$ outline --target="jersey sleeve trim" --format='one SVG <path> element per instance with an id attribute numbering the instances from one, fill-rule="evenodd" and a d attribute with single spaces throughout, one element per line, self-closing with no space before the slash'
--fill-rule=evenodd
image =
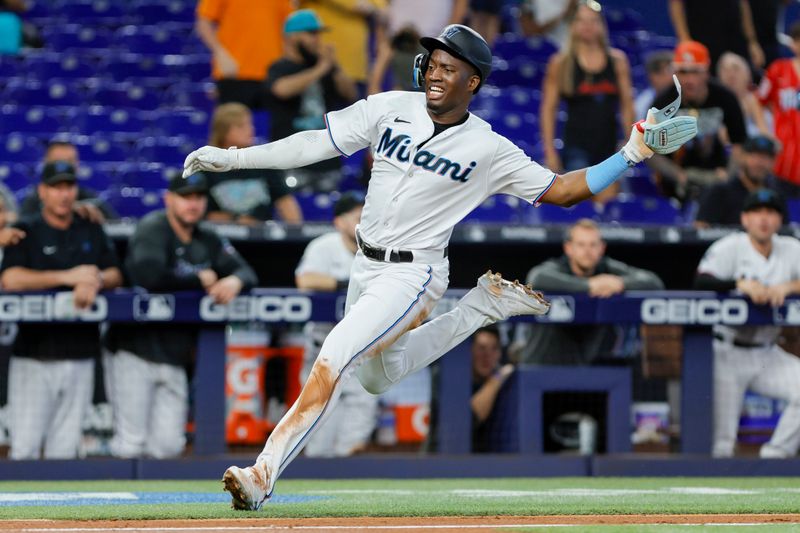
<path id="1" fill-rule="evenodd" d="M 328 118 L 328 112 L 324 116 L 324 120 L 327 132 L 332 143 L 335 149 L 343 156 L 349 158 L 351 154 L 348 154 L 341 150 L 336 143 L 333 137 Z"/>
<path id="2" fill-rule="evenodd" d="M 557 178 L 557 174 L 554 173 L 552 178 L 550 182 L 547 186 L 532 202 L 535 207 L 537 207 L 541 204 L 541 200 L 543 197 L 550 189 L 555 182 Z"/>

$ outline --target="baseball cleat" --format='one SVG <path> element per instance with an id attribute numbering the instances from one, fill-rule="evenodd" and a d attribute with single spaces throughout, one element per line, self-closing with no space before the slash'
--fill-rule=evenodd
<path id="1" fill-rule="evenodd" d="M 225 491 L 229 492 L 232 498 L 231 507 L 236 510 L 259 510 L 265 501 L 269 499 L 268 477 L 264 467 L 258 464 L 244 469 L 234 466 L 228 468 L 225 472 L 222 479 Z"/>
<path id="2" fill-rule="evenodd" d="M 478 279 L 478 287 L 482 289 L 494 297 L 499 306 L 503 319 L 513 316 L 522 315 L 544 315 L 549 311 L 550 305 L 541 292 L 535 290 L 529 285 L 524 285 L 517 280 L 513 282 L 504 279 L 500 273 L 493 273 L 490 269 Z"/>

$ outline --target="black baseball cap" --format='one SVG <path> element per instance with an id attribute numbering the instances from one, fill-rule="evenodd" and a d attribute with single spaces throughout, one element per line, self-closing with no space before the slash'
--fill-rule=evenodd
<path id="1" fill-rule="evenodd" d="M 766 154 L 774 157 L 777 153 L 777 148 L 775 143 L 771 138 L 761 135 L 756 135 L 748 138 L 743 145 L 743 149 L 747 152 L 754 152 Z"/>
<path id="2" fill-rule="evenodd" d="M 173 175 L 169 182 L 168 190 L 181 196 L 196 193 L 208 194 L 208 186 L 205 174 L 198 172 L 184 178 L 180 172 Z"/>
<path id="3" fill-rule="evenodd" d="M 333 206 L 334 216 L 338 216 L 347 213 L 357 207 L 364 205 L 365 201 L 363 195 L 353 191 L 342 194 L 338 201 Z"/>
<path id="4" fill-rule="evenodd" d="M 763 188 L 752 192 L 747 196 L 743 205 L 743 212 L 749 211 L 764 207 L 773 209 L 783 215 L 785 215 L 785 204 L 783 198 L 776 191 L 769 189 Z"/>
<path id="5" fill-rule="evenodd" d="M 64 182 L 75 183 L 77 179 L 75 167 L 70 163 L 66 161 L 51 161 L 53 162 L 46 163 L 43 169 L 41 177 L 41 183 L 48 185 L 53 185 Z"/>

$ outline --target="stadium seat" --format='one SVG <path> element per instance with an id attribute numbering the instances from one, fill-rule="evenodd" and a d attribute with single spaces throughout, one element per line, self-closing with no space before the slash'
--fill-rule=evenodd
<path id="1" fill-rule="evenodd" d="M 116 108 L 134 108 L 142 110 L 153 110 L 159 107 L 161 102 L 158 94 L 152 90 L 148 90 L 147 86 L 131 82 L 125 82 L 116 84 L 108 84 L 100 87 L 96 92 L 92 98 L 95 104 L 102 106 L 108 106 Z"/>
<path id="2" fill-rule="evenodd" d="M 632 223 L 659 224 L 670 225 L 681 224 L 683 220 L 679 209 L 667 199 L 658 197 L 639 197 L 622 195 L 606 204 L 602 219 L 607 222 Z"/>
<path id="3" fill-rule="evenodd" d="M 96 106 L 92 106 L 87 109 L 77 112 L 74 117 L 75 124 L 78 132 L 87 135 L 122 132 L 142 134 L 148 128 L 142 112 L 136 109 L 132 109 Z"/>
<path id="4" fill-rule="evenodd" d="M 587 200 L 579 203 L 574 206 L 567 208 L 550 204 L 541 204 L 537 207 L 530 207 L 523 210 L 523 218 L 527 223 L 536 224 L 569 224 L 583 218 L 597 220 L 599 216 L 598 210 L 592 201 Z"/>
<path id="5" fill-rule="evenodd" d="M 168 24 L 161 24 L 154 26 L 124 26 L 115 32 L 114 41 L 116 46 L 132 53 L 157 55 L 174 54 L 182 53 L 185 36 L 173 31 Z"/>
<path id="6" fill-rule="evenodd" d="M 490 83 L 499 87 L 506 87 L 518 85 L 536 89 L 540 88 L 544 78 L 544 73 L 545 65 L 537 61 L 525 58 L 520 58 L 512 61 L 497 61 L 491 74 L 488 79 Z"/>
<path id="7" fill-rule="evenodd" d="M 150 190 L 140 187 L 123 186 L 105 192 L 100 196 L 110 204 L 121 217 L 126 218 L 139 218 L 154 210 L 163 208 L 163 190 Z"/>
<path id="8" fill-rule="evenodd" d="M 24 107 L 20 107 L 8 105 L 0 108 L 0 133 L 5 134 L 15 132 L 38 133 L 38 132 L 55 133 L 63 130 L 64 126 L 60 119 L 60 115 L 49 108 L 41 106 Z"/>
<path id="9" fill-rule="evenodd" d="M 796 223 L 800 224 L 800 199 L 794 199 L 787 202 L 788 213 L 790 222 Z"/>
<path id="10" fill-rule="evenodd" d="M 152 56 L 146 56 L 135 54 L 124 54 L 109 61 L 104 68 L 111 76 L 116 81 L 124 81 L 128 80 L 139 81 L 143 78 L 153 78 L 160 79 L 169 78 L 174 75 L 173 70 L 161 62 L 159 58 Z"/>
<path id="11" fill-rule="evenodd" d="M 95 65 L 90 64 L 82 58 L 77 55 L 68 53 L 63 54 L 43 55 L 30 58 L 26 60 L 26 66 L 30 75 L 35 79 L 45 81 L 55 78 L 74 79 L 81 79 L 93 76 L 97 70 Z"/>
<path id="12" fill-rule="evenodd" d="M 127 170 L 121 178 L 123 184 L 130 186 L 141 187 L 147 190 L 161 190 L 167 188 L 169 179 L 171 172 L 169 169 L 158 164 L 142 164 Z"/>
<path id="13" fill-rule="evenodd" d="M 214 83 L 204 83 L 202 84 L 177 84 L 172 86 L 168 92 L 167 101 L 171 106 L 189 108 L 208 112 L 212 112 L 215 104 L 214 94 L 215 88 Z"/>
<path id="14" fill-rule="evenodd" d="M 2 164 L 0 167 L 0 181 L 11 190 L 15 192 L 29 187 L 38 182 L 37 177 L 29 166 L 16 164 Z"/>
<path id="15" fill-rule="evenodd" d="M 519 221 L 519 200 L 514 197 L 502 195 L 498 195 L 489 198 L 467 215 L 463 220 L 467 222 L 512 223 Z"/>
<path id="16" fill-rule="evenodd" d="M 301 208 L 304 220 L 309 221 L 328 222 L 332 220 L 333 216 L 333 205 L 335 202 L 328 193 L 299 193 L 295 195 L 298 202 Z"/>
<path id="17" fill-rule="evenodd" d="M 176 21 L 193 22 L 195 15 L 195 2 L 175 0 L 159 1 L 140 1 L 133 4 L 131 11 L 131 16 L 135 17 L 141 24 L 156 24 L 168 21 Z"/>
<path id="18" fill-rule="evenodd" d="M 0 141 L 0 162 L 5 163 L 36 163 L 40 161 L 44 153 L 44 146 L 39 140 L 29 135 L 13 133 L 8 135 L 4 135 Z"/>
<path id="19" fill-rule="evenodd" d="M 46 41 L 49 49 L 59 51 L 75 49 L 106 49 L 110 47 L 111 43 L 111 36 L 110 32 L 102 28 L 97 28 L 85 25 L 70 24 L 66 25 L 58 25 L 51 28 L 46 35 Z"/>
<path id="20" fill-rule="evenodd" d="M 533 143 L 538 136 L 536 116 L 534 113 L 522 113 L 497 110 L 499 111 L 490 111 L 476 112 L 476 114 L 491 124 L 493 130 L 507 138 L 513 142 L 520 140 L 529 143 Z"/>
<path id="21" fill-rule="evenodd" d="M 170 109 L 157 112 L 155 120 L 155 124 L 157 128 L 164 136 L 173 137 L 180 136 L 189 137 L 195 139 L 208 137 L 210 115 L 206 111 L 198 110 L 175 110 Z"/>
<path id="22" fill-rule="evenodd" d="M 156 137 L 143 139 L 137 144 L 136 151 L 136 156 L 140 162 L 157 163 L 170 167 L 181 168 L 185 157 L 193 150 L 197 148 L 196 144 L 189 140 L 181 137 L 175 138 L 161 138 Z"/>
<path id="23" fill-rule="evenodd" d="M 622 32 L 631 32 L 644 30 L 644 25 L 641 15 L 632 9 L 618 9 L 610 8 L 606 10 L 606 20 L 610 34 Z"/>
<path id="24" fill-rule="evenodd" d="M 115 185 L 115 179 L 113 174 L 106 171 L 99 171 L 91 166 L 84 163 L 78 169 L 78 182 L 81 187 L 88 188 L 100 193 L 109 189 Z"/>
<path id="25" fill-rule="evenodd" d="M 179 77 L 192 82 L 199 82 L 210 79 L 211 73 L 211 58 L 209 54 L 205 53 L 184 55 L 167 55 L 162 58 L 164 67 L 169 73 L 170 77 Z"/>
<path id="26" fill-rule="evenodd" d="M 118 21 L 126 15 L 125 11 L 115 2 L 108 0 L 71 0 L 66 2 L 60 3 L 57 13 L 69 21 L 91 21 L 96 23 L 106 21 Z"/>
<path id="27" fill-rule="evenodd" d="M 130 158 L 130 148 L 109 138 L 109 136 L 100 134 L 93 136 L 79 135 L 71 137 L 70 141 L 77 147 L 81 161 L 124 161 Z"/>
<path id="28" fill-rule="evenodd" d="M 84 96 L 77 86 L 66 81 L 52 80 L 45 84 L 38 81 L 26 81 L 22 83 L 9 84 L 4 93 L 4 103 L 15 104 L 22 106 L 78 106 L 84 102 Z"/>
<path id="29" fill-rule="evenodd" d="M 496 40 L 493 47 L 493 53 L 495 57 L 508 61 L 512 61 L 520 58 L 525 59 L 534 60 L 542 63 L 547 61 L 551 55 L 558 51 L 558 46 L 554 43 L 545 38 L 523 38 L 518 35 L 509 33 L 499 36 Z"/>

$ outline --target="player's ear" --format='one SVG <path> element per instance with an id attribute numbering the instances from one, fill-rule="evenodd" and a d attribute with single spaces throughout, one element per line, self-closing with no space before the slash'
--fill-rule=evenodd
<path id="1" fill-rule="evenodd" d="M 474 93 L 477 88 L 480 84 L 481 80 L 479 76 L 474 74 L 469 78 L 468 83 L 468 88 L 470 92 Z"/>

